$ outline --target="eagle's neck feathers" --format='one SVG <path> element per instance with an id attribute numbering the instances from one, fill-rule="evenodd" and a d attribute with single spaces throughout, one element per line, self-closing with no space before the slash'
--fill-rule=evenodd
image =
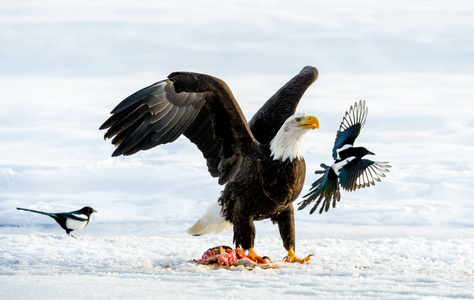
<path id="1" fill-rule="evenodd" d="M 274 138 L 270 143 L 271 157 L 275 160 L 287 161 L 285 160 L 289 159 L 291 163 L 295 159 L 301 159 L 302 155 L 301 148 L 302 138 L 307 131 L 299 129 L 296 130 L 282 126 Z"/>

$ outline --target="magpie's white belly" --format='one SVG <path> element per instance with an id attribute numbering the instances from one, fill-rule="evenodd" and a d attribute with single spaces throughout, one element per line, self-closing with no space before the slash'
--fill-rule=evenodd
<path id="1" fill-rule="evenodd" d="M 79 230 L 85 227 L 87 223 L 87 221 L 82 221 L 71 219 L 67 219 L 66 222 L 66 226 L 68 229 L 75 230 Z M 83 216 L 86 218 L 87 218 L 87 216 Z"/>

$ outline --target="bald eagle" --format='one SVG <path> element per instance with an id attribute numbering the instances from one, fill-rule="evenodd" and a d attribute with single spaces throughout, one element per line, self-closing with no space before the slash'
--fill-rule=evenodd
<path id="1" fill-rule="evenodd" d="M 226 185 L 217 202 L 219 206 L 219 214 L 214 223 L 232 224 L 234 233 L 233 238 L 235 245 L 248 251 L 249 256 L 257 260 L 264 260 L 254 252 L 255 229 L 254 221 L 270 219 L 278 225 L 283 244 L 288 253 L 286 261 L 303 263 L 309 260 L 309 256 L 300 260 L 295 254 L 295 236 L 293 203 L 297 198 L 302 190 L 305 177 L 305 163 L 300 148 L 303 136 L 312 129 L 319 128 L 318 118 L 302 113 L 295 114 L 296 108 L 301 98 L 307 89 L 318 77 L 317 68 L 306 66 L 270 98 L 256 113 L 248 124 L 226 83 L 220 79 L 204 74 L 185 72 L 175 72 L 170 74 L 167 79 L 159 81 L 132 94 L 117 105 L 111 112 L 112 115 L 99 129 L 108 129 L 104 137 L 112 138 L 112 143 L 117 147 L 111 156 L 128 155 L 174 141 L 182 134 L 198 147 L 206 160 L 209 173 L 218 179 L 218 184 Z M 207 225 L 202 218 L 188 231 L 196 236 L 209 232 Z"/>

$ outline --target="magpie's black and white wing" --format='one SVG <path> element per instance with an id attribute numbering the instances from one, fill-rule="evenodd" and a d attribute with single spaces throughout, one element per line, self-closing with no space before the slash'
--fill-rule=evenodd
<path id="1" fill-rule="evenodd" d="M 338 151 L 343 150 L 346 145 L 353 145 L 355 140 L 358 136 L 362 127 L 365 123 L 368 111 L 368 109 L 365 105 L 365 100 L 361 100 L 350 107 L 349 111 L 346 111 L 345 115 L 338 131 L 336 137 L 335 143 L 333 149 L 333 157 L 335 160 L 338 159 Z"/>
<path id="2" fill-rule="evenodd" d="M 322 202 L 322 204 L 319 213 L 321 213 L 328 210 L 332 202 L 332 206 L 335 207 L 337 202 L 340 200 L 340 193 L 337 175 L 334 172 L 331 167 L 324 164 L 320 164 L 323 169 L 315 172 L 317 174 L 323 174 L 320 178 L 313 183 L 309 193 L 304 196 L 305 200 L 299 203 L 299 207 L 298 210 L 302 210 L 308 205 L 316 201 L 316 203 L 310 211 L 310 214 L 312 214 Z"/>
<path id="3" fill-rule="evenodd" d="M 54 215 L 61 216 L 74 220 L 84 222 L 88 221 L 89 219 L 87 215 L 74 213 L 72 212 L 69 212 L 65 213 L 58 213 Z"/>
<path id="4" fill-rule="evenodd" d="M 370 187 L 371 185 L 375 185 L 375 181 L 381 182 L 381 177 L 386 177 L 385 173 L 389 172 L 390 165 L 386 162 L 376 162 L 366 159 L 355 159 L 350 162 L 340 169 L 339 178 L 339 182 L 344 190 L 350 191 L 354 191 L 361 188 Z"/>

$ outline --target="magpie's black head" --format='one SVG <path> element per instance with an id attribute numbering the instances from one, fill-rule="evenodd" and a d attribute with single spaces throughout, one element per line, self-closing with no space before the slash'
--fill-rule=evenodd
<path id="1" fill-rule="evenodd" d="M 352 154 L 357 157 L 360 158 L 364 157 L 366 155 L 375 155 L 374 153 L 363 147 L 356 147 L 352 148 Z"/>
<path id="2" fill-rule="evenodd" d="M 84 207 L 77 212 L 79 212 L 83 214 L 88 216 L 89 217 L 92 213 L 97 212 L 97 211 L 92 208 L 88 206 Z"/>

